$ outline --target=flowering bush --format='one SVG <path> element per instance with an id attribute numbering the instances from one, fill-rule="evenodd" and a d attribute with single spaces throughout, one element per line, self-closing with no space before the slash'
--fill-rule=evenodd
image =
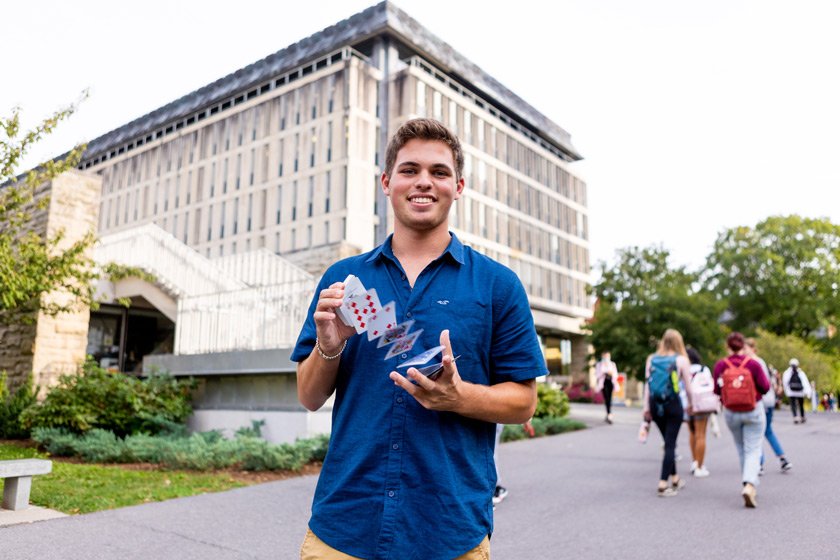
<path id="1" fill-rule="evenodd" d="M 600 393 L 582 383 L 577 383 L 564 388 L 570 402 L 590 403 L 603 404 L 603 395 Z"/>

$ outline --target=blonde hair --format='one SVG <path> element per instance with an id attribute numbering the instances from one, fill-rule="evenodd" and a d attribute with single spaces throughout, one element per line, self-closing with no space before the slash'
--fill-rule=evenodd
<path id="1" fill-rule="evenodd" d="M 682 335 L 675 329 L 667 329 L 660 340 L 657 350 L 658 355 L 659 354 L 675 353 L 687 357 L 687 354 Z"/>

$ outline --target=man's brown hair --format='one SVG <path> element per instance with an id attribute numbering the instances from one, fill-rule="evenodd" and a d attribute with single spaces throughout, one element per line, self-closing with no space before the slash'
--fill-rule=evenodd
<path id="1" fill-rule="evenodd" d="M 405 122 L 395 133 L 390 140 L 386 151 L 385 174 L 391 176 L 399 150 L 403 148 L 409 141 L 414 139 L 443 142 L 451 149 L 455 166 L 455 177 L 457 182 L 462 177 L 464 165 L 464 156 L 459 139 L 444 125 L 435 119 L 417 118 Z"/>

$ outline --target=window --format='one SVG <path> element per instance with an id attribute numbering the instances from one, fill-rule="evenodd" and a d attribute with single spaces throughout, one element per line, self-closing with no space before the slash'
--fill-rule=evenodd
<path id="1" fill-rule="evenodd" d="M 314 176 L 310 176 L 308 181 L 307 204 L 307 216 L 311 218 L 313 214 L 314 192 Z"/>
<path id="2" fill-rule="evenodd" d="M 283 176 L 283 171 L 284 149 L 284 140 L 281 139 L 279 142 L 278 167 L 278 176 L 281 177 Z"/>
<path id="3" fill-rule="evenodd" d="M 226 210 L 226 201 L 222 201 L 221 205 L 220 216 L 220 228 L 219 239 L 224 239 L 225 230 Z M 220 254 L 221 256 L 221 251 Z"/>
<path id="4" fill-rule="evenodd" d="M 228 174 L 228 158 L 224 158 L 223 162 L 222 194 L 227 194 Z"/>
<path id="5" fill-rule="evenodd" d="M 276 204 L 276 225 L 281 223 L 282 197 L 282 185 L 277 185 Z"/>
<path id="6" fill-rule="evenodd" d="M 239 198 L 234 198 L 233 221 L 233 227 L 232 231 L 235 236 L 238 232 L 238 228 L 239 206 Z"/>
<path id="7" fill-rule="evenodd" d="M 249 173 L 249 185 L 253 186 L 254 182 L 254 177 L 255 153 L 255 149 L 251 148 L 251 153 Z"/>
<path id="8" fill-rule="evenodd" d="M 292 215 L 291 219 L 294 221 L 296 220 L 297 210 L 298 196 L 297 181 L 294 181 L 292 185 L 292 203 L 291 207 Z"/>
<path id="9" fill-rule="evenodd" d="M 240 189 L 240 179 L 242 168 L 242 157 L 241 153 L 237 155 L 236 165 L 235 178 L 235 189 L 238 190 Z"/>
<path id="10" fill-rule="evenodd" d="M 210 198 L 214 197 L 215 192 L 216 172 L 216 162 L 213 162 L 211 166 L 210 185 L 210 190 L 209 194 Z"/>
<path id="11" fill-rule="evenodd" d="M 213 216 L 213 204 L 210 204 L 208 208 L 208 217 L 207 232 L 207 236 L 206 240 L 209 242 L 212 238 Z"/>
<path id="12" fill-rule="evenodd" d="M 252 222 L 253 200 L 253 194 L 249 194 L 248 197 L 247 215 L 246 230 L 248 232 L 250 232 L 252 227 Z"/>
<path id="13" fill-rule="evenodd" d="M 330 210 L 331 185 L 331 172 L 327 170 L 325 177 L 325 203 L 324 212 L 329 214 Z"/>
<path id="14" fill-rule="evenodd" d="M 331 151 L 333 136 L 332 126 L 332 122 L 327 122 L 327 141 L 326 146 L 327 144 L 326 161 L 331 163 Z"/>

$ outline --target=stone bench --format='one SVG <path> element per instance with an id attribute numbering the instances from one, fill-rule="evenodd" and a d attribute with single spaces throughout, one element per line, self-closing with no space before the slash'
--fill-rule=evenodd
<path id="1" fill-rule="evenodd" d="M 21 459 L 19 460 L 0 460 L 0 479 L 5 479 L 3 495 L 2 508 L 15 511 L 27 508 L 31 489 L 32 476 L 50 473 L 52 469 L 52 464 L 51 460 L 33 459 Z"/>

